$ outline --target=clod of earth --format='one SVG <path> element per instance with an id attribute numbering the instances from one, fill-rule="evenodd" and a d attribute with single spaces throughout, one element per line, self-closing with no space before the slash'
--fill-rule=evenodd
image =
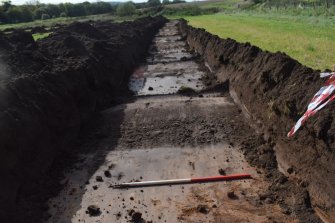
<path id="1" fill-rule="evenodd" d="M 197 211 L 203 214 L 208 214 L 210 210 L 209 209 L 208 205 L 201 205 L 203 204 L 197 206 Z"/>
<path id="2" fill-rule="evenodd" d="M 197 92 L 195 90 L 189 87 L 181 86 L 183 87 L 180 87 L 177 93 L 183 95 L 188 95 L 186 96 L 193 95 Z"/>
<path id="3" fill-rule="evenodd" d="M 101 214 L 100 208 L 96 205 L 92 205 L 88 206 L 87 210 L 87 214 L 89 214 L 91 216 L 97 216 Z"/>
<path id="4" fill-rule="evenodd" d="M 226 171 L 224 169 L 220 168 L 218 172 L 219 172 L 220 175 L 226 175 Z"/>
<path id="5" fill-rule="evenodd" d="M 108 170 L 104 171 L 104 173 L 105 177 L 110 178 L 112 176 L 109 170 Z"/>
<path id="6" fill-rule="evenodd" d="M 235 193 L 235 192 L 231 190 L 232 191 L 228 191 L 227 194 L 228 198 L 233 199 L 238 199 L 238 197 Z"/>
<path id="7" fill-rule="evenodd" d="M 142 213 L 140 212 L 135 212 L 130 216 L 132 217 L 132 221 L 135 223 L 141 223 L 143 221 L 142 217 Z"/>
<path id="8" fill-rule="evenodd" d="M 96 176 L 96 181 L 99 182 L 103 182 L 103 178 L 100 176 Z"/>

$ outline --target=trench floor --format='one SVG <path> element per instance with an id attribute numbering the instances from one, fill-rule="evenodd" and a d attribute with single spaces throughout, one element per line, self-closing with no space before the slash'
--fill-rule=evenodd
<path id="1" fill-rule="evenodd" d="M 191 88 L 197 91 L 205 88 L 201 80 L 205 72 L 200 67 L 195 55 L 188 51 L 186 43 L 178 32 L 176 21 L 171 21 L 162 28 L 154 40 L 146 62 L 135 71 L 128 86 L 136 95 L 129 101 L 102 112 L 101 125 L 94 133 L 96 139 L 82 145 L 83 150 L 92 152 L 79 154 L 78 161 L 71 170 L 67 171 L 62 182 L 64 189 L 55 197 L 49 201 L 50 217 L 47 222 L 59 223 L 82 222 L 89 223 L 98 222 L 102 223 L 121 222 L 299 222 L 294 217 L 286 215 L 278 205 L 269 200 L 259 199 L 267 190 L 269 186 L 264 173 L 249 165 L 240 149 L 241 140 L 254 136 L 252 131 L 241 111 L 229 96 L 221 93 L 209 93 L 191 97 L 174 94 L 181 88 Z M 111 185 L 136 180 L 140 181 L 210 176 L 237 173 L 247 173 L 252 175 L 252 179 L 235 181 L 125 189 L 114 189 Z M 100 208 L 100 213 L 95 216 L 90 215 L 87 211 L 89 205 L 95 205 Z M 131 218 L 135 212 L 142 213 L 141 217 L 135 221 Z"/>

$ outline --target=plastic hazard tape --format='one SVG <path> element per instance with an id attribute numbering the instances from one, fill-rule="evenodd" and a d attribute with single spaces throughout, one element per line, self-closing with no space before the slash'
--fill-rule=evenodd
<path id="1" fill-rule="evenodd" d="M 308 106 L 307 110 L 303 115 L 297 122 L 295 125 L 288 134 L 288 137 L 292 137 L 302 125 L 306 122 L 308 118 L 314 115 L 331 101 L 335 98 L 335 93 L 334 95 L 335 87 L 335 72 L 331 73 L 321 73 L 320 76 L 321 78 L 325 77 L 329 77 L 325 84 L 314 96 L 310 102 Z"/>

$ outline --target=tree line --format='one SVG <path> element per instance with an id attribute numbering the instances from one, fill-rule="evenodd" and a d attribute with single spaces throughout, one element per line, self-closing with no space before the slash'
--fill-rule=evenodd
<path id="1" fill-rule="evenodd" d="M 46 19 L 60 17 L 71 17 L 91 15 L 106 13 L 115 12 L 116 10 L 116 6 L 112 6 L 110 3 L 102 2 L 96 2 L 94 3 L 86 2 L 75 4 L 70 3 L 50 4 L 42 4 L 37 1 L 32 2 L 28 2 L 24 5 L 19 5 L 17 6 L 12 4 L 11 1 L 3 1 L 0 7 L 0 24 L 7 23 L 27 22 L 39 19 Z"/>
<path id="2" fill-rule="evenodd" d="M 28 22 L 41 19 L 43 20 L 51 18 L 64 17 L 74 17 L 92 15 L 102 14 L 107 13 L 117 14 L 120 16 L 127 16 L 132 15 L 136 13 L 136 9 L 143 8 L 152 7 L 154 8 L 163 5 L 171 4 L 184 3 L 186 0 L 162 0 L 162 2 L 159 0 L 149 0 L 144 3 L 138 3 L 136 4 L 130 1 L 125 3 L 116 4 L 112 4 L 107 2 L 101 2 L 101 1 L 92 3 L 88 2 L 79 3 L 75 4 L 70 3 L 50 4 L 43 4 L 35 0 L 28 2 L 24 5 L 13 5 L 10 0 L 3 0 L 0 6 L 0 24 L 11 23 Z"/>

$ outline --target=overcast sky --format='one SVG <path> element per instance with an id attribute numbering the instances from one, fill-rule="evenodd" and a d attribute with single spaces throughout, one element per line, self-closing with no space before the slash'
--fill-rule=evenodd
<path id="1" fill-rule="evenodd" d="M 78 3 L 86 1 L 86 0 L 39 0 L 40 3 L 48 3 L 57 4 L 63 2 L 63 3 L 65 2 L 74 3 Z M 31 1 L 29 0 L 11 0 L 12 4 L 16 5 L 20 5 L 24 4 L 28 1 Z M 133 2 L 146 2 L 146 0 L 133 0 Z M 129 1 L 127 0 L 117 0 L 115 1 L 122 2 Z M 96 0 L 88 0 L 90 2 L 96 2 Z M 108 1 L 110 1 L 109 0 L 105 0 Z M 111 0 L 112 1 L 114 0 Z"/>

